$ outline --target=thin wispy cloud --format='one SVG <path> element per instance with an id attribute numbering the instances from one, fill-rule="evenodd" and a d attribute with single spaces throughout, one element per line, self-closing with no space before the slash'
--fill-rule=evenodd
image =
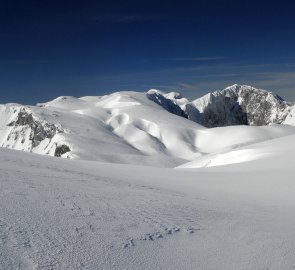
<path id="1" fill-rule="evenodd" d="M 178 83 L 177 86 L 182 88 L 189 89 L 195 89 L 195 85 L 187 83 Z"/>
<path id="2" fill-rule="evenodd" d="M 223 56 L 208 56 L 206 57 L 196 57 L 188 58 L 184 57 L 168 58 L 165 59 L 165 58 L 162 60 L 173 61 L 195 61 L 197 62 L 208 61 L 223 60 L 227 58 Z"/>
<path id="3" fill-rule="evenodd" d="M 226 57 L 222 56 L 206 56 L 202 57 L 177 57 L 167 58 L 149 59 L 145 59 L 139 62 L 143 63 L 150 62 L 162 61 L 177 62 L 200 62 L 215 61 L 227 59 Z"/>
<path id="4" fill-rule="evenodd" d="M 285 63 L 276 63 L 254 64 L 247 64 L 231 63 L 227 61 L 225 62 L 214 62 L 214 65 L 199 65 L 191 66 L 185 65 L 165 69 L 166 72 L 172 72 L 185 73 L 196 74 L 201 75 L 205 77 L 220 76 L 235 75 L 239 76 L 242 74 L 251 72 L 253 73 L 272 70 L 282 70 L 280 71 L 286 70 L 295 69 L 295 62 Z"/>
<path id="5" fill-rule="evenodd" d="M 112 90 L 126 90 L 145 91 L 152 88 L 159 89 L 168 92 L 173 91 L 180 92 L 184 96 L 193 99 L 212 91 L 219 90 L 236 83 L 251 85 L 255 87 L 272 91 L 278 94 L 290 102 L 295 101 L 295 63 L 262 63 L 256 64 L 246 63 L 221 63 L 217 62 L 211 65 L 201 65 L 193 67 L 188 67 L 184 66 L 179 68 L 166 68 L 156 67 L 152 70 L 147 72 L 139 70 L 130 72 L 114 74 L 107 74 L 86 78 L 81 78 L 81 82 L 90 81 L 95 82 L 100 87 L 109 89 L 108 85 L 112 85 Z"/>
<path id="6" fill-rule="evenodd" d="M 281 67 L 295 67 L 295 63 L 293 62 L 288 62 L 286 63 L 273 63 L 257 64 L 240 65 L 239 66 L 239 67 L 244 68 L 264 68 Z"/>
<path id="7" fill-rule="evenodd" d="M 191 77 L 184 81 L 172 84 L 170 89 L 177 89 L 186 96 L 193 98 L 212 91 L 219 90 L 223 89 L 225 87 L 236 83 L 241 84 L 251 85 L 255 87 L 272 91 L 278 94 L 288 101 L 295 102 L 295 71 L 275 71 L 260 72 L 236 73 L 214 74 L 210 74 L 202 76 Z"/>

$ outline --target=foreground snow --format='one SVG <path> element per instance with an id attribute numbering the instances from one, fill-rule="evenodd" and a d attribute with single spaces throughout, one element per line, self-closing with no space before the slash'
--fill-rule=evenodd
<path id="1" fill-rule="evenodd" d="M 256 144 L 252 149 L 269 154 L 243 163 L 199 169 L 168 169 L 104 163 L 89 161 L 61 159 L 4 149 L 0 149 L 0 269 L 253 269 L 294 269 L 295 265 L 294 249 L 295 203 L 294 161 L 295 157 L 294 134 L 269 141 Z"/>

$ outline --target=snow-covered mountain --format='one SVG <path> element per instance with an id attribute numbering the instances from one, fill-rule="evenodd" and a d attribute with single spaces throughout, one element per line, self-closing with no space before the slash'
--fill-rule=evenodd
<path id="1" fill-rule="evenodd" d="M 259 99 L 254 92 L 249 92 L 250 101 L 246 101 L 245 95 L 235 90 L 224 90 L 230 93 L 229 99 L 217 92 L 210 98 L 202 98 L 191 102 L 176 93 L 164 93 L 152 89 L 148 93 L 120 92 L 100 97 L 63 97 L 35 106 L 8 104 L 0 106 L 0 230 L 0 269 L 99 269 L 103 270 L 136 269 L 161 269 L 165 270 L 192 269 L 227 269 L 232 270 L 241 269 L 284 269 L 293 270 L 295 263 L 294 250 L 295 246 L 294 229 L 295 189 L 294 174 L 295 144 L 294 107 L 266 92 Z M 200 108 L 222 106 L 222 101 L 231 103 L 237 93 L 244 98 L 240 105 L 252 112 L 251 125 L 237 125 L 209 128 L 190 120 L 192 115 L 202 121 L 204 115 Z M 277 117 L 287 114 L 282 123 L 256 127 L 258 111 L 274 122 Z M 234 121 L 235 117 L 227 111 L 219 116 Z M 263 110 L 253 105 L 262 99 Z M 58 156 L 66 158 L 54 158 L 49 156 Z M 272 104 L 271 109 L 265 104 Z"/>
<path id="2" fill-rule="evenodd" d="M 156 90 L 149 91 L 159 98 L 155 101 L 159 104 L 167 104 L 162 100 L 165 99 L 171 101 L 180 108 L 185 116 L 189 119 L 208 127 L 213 127 L 233 125 L 250 125 L 259 126 L 273 124 L 288 124 L 295 125 L 294 104 L 293 106 L 289 103 L 285 101 L 279 96 L 270 92 L 245 85 L 239 85 L 235 84 L 222 90 L 211 93 L 192 101 L 181 97 L 178 93 L 172 93 L 166 94 Z M 168 111 L 175 113 L 176 109 Z M 176 114 L 181 115 L 178 111 Z"/>
<path id="3" fill-rule="evenodd" d="M 289 104 L 271 93 L 253 88 L 235 85 L 219 92 L 215 92 L 197 100 L 189 101 L 174 92 L 166 94 L 157 90 L 151 90 L 146 93 L 130 92 L 120 92 L 105 96 L 87 97 L 78 98 L 65 96 L 36 106 L 27 106 L 16 104 L 0 105 L 0 146 L 13 149 L 60 157 L 116 163 L 138 164 L 162 167 L 175 167 L 206 156 L 224 152 L 244 146 L 292 134 L 295 132 L 295 127 L 287 125 L 276 125 L 256 127 L 251 125 L 258 125 L 274 123 L 280 123 L 293 124 L 295 112 Z M 195 122 L 201 123 L 206 126 L 218 126 L 244 124 L 248 125 L 211 128 L 207 128 Z"/>

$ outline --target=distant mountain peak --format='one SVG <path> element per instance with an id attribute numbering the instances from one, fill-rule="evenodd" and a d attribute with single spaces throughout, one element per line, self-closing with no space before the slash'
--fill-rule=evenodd
<path id="1" fill-rule="evenodd" d="M 291 109 L 291 105 L 278 95 L 266 90 L 260 89 L 247 85 L 234 84 L 225 88 L 225 89 L 215 91 L 195 100 L 191 101 L 177 98 L 172 94 L 166 94 L 162 92 L 157 92 L 163 98 L 170 99 L 173 103 L 178 105 L 190 120 L 194 121 L 207 127 L 213 127 L 233 125 L 253 125 L 257 126 L 273 124 L 273 123 L 282 124 L 287 117 Z"/>

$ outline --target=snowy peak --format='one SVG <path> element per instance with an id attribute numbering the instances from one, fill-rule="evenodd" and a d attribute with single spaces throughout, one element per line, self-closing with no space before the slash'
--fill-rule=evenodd
<path id="1" fill-rule="evenodd" d="M 198 110 L 203 111 L 203 124 L 208 127 L 224 126 L 229 125 L 256 125 L 254 126 L 268 125 L 273 123 L 277 123 L 279 124 L 283 122 L 286 116 L 284 112 L 288 105 L 282 98 L 267 91 L 254 88 L 250 86 L 236 84 L 226 88 L 224 90 L 213 92 L 209 97 L 205 97 L 193 102 Z"/>
<path id="2" fill-rule="evenodd" d="M 285 119 L 288 119 L 288 124 L 295 123 L 295 121 L 290 118 L 289 113 L 292 107 L 279 96 L 268 91 L 260 89 L 257 89 L 251 86 L 235 84 L 224 89 L 207 94 L 202 97 L 192 101 L 183 98 L 170 93 L 166 94 L 159 92 L 155 92 L 158 98 L 152 100 L 165 108 L 168 101 L 174 104 L 173 106 L 179 107 L 184 113 L 184 117 L 210 128 L 217 127 L 235 125 L 250 125 L 259 126 L 273 124 L 273 123 L 280 124 L 284 123 Z M 168 111 L 174 113 L 177 109 L 175 108 L 171 111 L 170 106 Z"/>
<path id="3" fill-rule="evenodd" d="M 264 90 L 262 89 L 258 89 L 251 86 L 234 84 L 234 85 L 228 87 L 223 90 L 214 92 L 211 94 L 216 96 L 220 95 L 223 95 L 230 98 L 237 98 L 239 102 L 246 101 L 248 100 L 251 95 L 254 99 L 254 97 L 259 97 L 262 101 L 266 100 L 278 106 L 284 106 L 288 103 L 287 102 L 283 100 L 280 96 L 269 91 Z"/>

